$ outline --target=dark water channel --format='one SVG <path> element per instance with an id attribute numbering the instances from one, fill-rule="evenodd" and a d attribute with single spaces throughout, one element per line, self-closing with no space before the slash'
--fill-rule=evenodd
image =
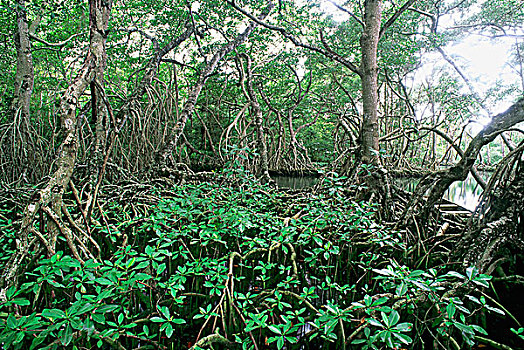
<path id="1" fill-rule="evenodd" d="M 300 189 L 304 189 L 312 187 L 318 182 L 319 178 L 315 176 L 296 176 L 280 175 L 276 175 L 271 177 L 277 184 L 280 188 L 297 190 Z"/>
<path id="2" fill-rule="evenodd" d="M 465 208 L 473 211 L 478 204 L 482 193 L 482 189 L 470 174 L 466 180 L 453 183 L 444 196 L 444 198 Z M 318 182 L 319 178 L 314 176 L 289 176 L 277 175 L 272 177 L 280 188 L 291 189 L 304 189 L 312 187 Z M 411 192 L 413 192 L 420 179 L 418 178 L 400 178 L 395 180 L 398 185 Z M 489 178 L 490 173 L 482 173 L 481 176 L 487 181 Z"/>

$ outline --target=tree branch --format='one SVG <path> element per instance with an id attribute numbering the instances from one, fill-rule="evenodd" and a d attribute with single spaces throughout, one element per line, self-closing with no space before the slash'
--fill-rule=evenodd
<path id="1" fill-rule="evenodd" d="M 47 46 L 50 48 L 59 48 L 61 49 L 63 47 L 74 38 L 87 33 L 88 32 L 80 32 L 82 33 L 78 33 L 71 36 L 65 40 L 57 43 L 51 43 L 32 34 L 29 34 L 29 37 L 34 40 Z"/>
<path id="2" fill-rule="evenodd" d="M 417 0 L 407 0 L 406 3 L 393 14 L 382 27 L 379 34 L 380 39 L 383 35 L 393 24 L 400 16 L 403 13 Z"/>
<path id="3" fill-rule="evenodd" d="M 356 16 L 355 14 L 343 7 L 336 3 L 335 1 L 331 0 L 326 0 L 329 2 L 333 5 L 338 9 L 348 14 L 363 27 L 364 27 L 364 24 L 361 19 Z"/>
<path id="4" fill-rule="evenodd" d="M 131 27 L 133 28 L 120 28 L 114 29 L 114 31 L 119 32 L 125 32 L 129 34 L 136 33 L 138 33 L 153 43 L 153 44 L 155 51 L 157 51 L 159 47 L 158 41 L 155 37 L 136 27 Z"/>

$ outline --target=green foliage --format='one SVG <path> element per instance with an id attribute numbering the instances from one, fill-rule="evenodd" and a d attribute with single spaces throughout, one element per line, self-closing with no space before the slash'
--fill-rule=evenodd
<path id="1" fill-rule="evenodd" d="M 243 173 L 241 181 L 234 186 L 205 183 L 179 186 L 169 191 L 153 189 L 152 196 L 162 192 L 164 199 L 134 218 L 126 219 L 121 204 L 114 202 L 106 214 L 107 224 L 97 228 L 95 234 L 107 235 L 101 259 L 90 259 L 83 264 L 60 251 L 48 258 L 42 256 L 18 288 L 9 288 L 6 301 L 0 305 L 0 341 L 5 349 L 57 349 L 63 346 L 104 347 L 117 343 L 130 348 L 140 343 L 173 344 L 177 349 L 215 332 L 216 328 L 247 350 L 264 343 L 273 348 L 299 349 L 305 343 L 339 348 L 347 341 L 366 349 L 410 347 L 417 340 L 413 330 L 433 329 L 444 337 L 459 333 L 465 344 L 473 344 L 475 332 L 485 333 L 484 329 L 470 321 L 471 315 L 482 309 L 492 312 L 503 312 L 488 305 L 483 296 L 469 294 L 462 298 L 452 295 L 457 283 L 476 289 L 487 287 L 490 277 L 469 268 L 464 274 L 452 271 L 413 270 L 396 262 L 404 253 L 406 248 L 399 235 L 376 221 L 374 204 L 348 200 L 343 196 L 344 178 L 332 173 L 324 179 L 321 192 L 295 197 L 258 184 L 252 176 L 238 169 L 232 168 L 222 173 L 224 181 L 231 181 Z"/>
<path id="2" fill-rule="evenodd" d="M 415 347 L 421 335 L 457 339 L 465 347 L 474 344 L 476 334 L 487 332 L 477 324 L 479 312 L 504 314 L 501 309 L 489 305 L 480 291 L 489 286 L 490 278 L 471 268 L 464 272 L 449 271 L 444 267 L 421 270 L 413 268 L 413 248 L 407 246 L 401 233 L 379 221 L 376 203 L 348 199 L 346 177 L 327 173 L 319 192 L 292 196 L 260 185 L 248 170 L 255 154 L 248 149 L 254 125 L 248 112 L 235 122 L 247 99 L 243 96 L 238 62 L 230 54 L 208 79 L 184 136 L 202 152 L 192 158 L 218 155 L 207 144 L 222 141 L 225 128 L 232 126 L 229 144 L 240 143 L 223 156 L 230 162 L 221 174 L 221 184 L 201 183 L 154 189 L 147 196 L 163 199 L 154 204 L 109 202 L 91 232 L 101 247 L 100 256 L 81 263 L 68 253 L 67 243 L 59 239 L 57 254 L 45 257 L 40 250 L 30 253 L 20 287 L 8 289 L 0 310 L 0 345 L 6 349 L 109 348 L 121 343 L 126 349 L 145 344 L 155 347 L 169 344 L 182 349 L 217 330 L 246 349 L 264 344 L 272 348 L 342 348 L 349 343 L 364 349 Z M 155 36 L 160 48 L 181 32 L 189 19 L 199 31 L 167 57 L 177 58 L 178 65 L 162 63 L 159 73 L 120 134 L 110 163 L 127 163 L 127 170 L 143 168 L 151 159 L 139 151 L 142 147 L 154 150 L 175 122 L 179 109 L 211 53 L 235 36 L 247 20 L 223 1 L 164 2 L 153 0 L 114 2 L 107 45 L 108 59 L 106 74 L 108 101 L 116 112 L 127 95 L 137 87 L 146 61 L 153 56 L 154 44 L 143 35 L 128 30 L 131 25 Z M 350 142 L 360 130 L 360 77 L 339 64 L 316 53 L 288 46 L 280 34 L 259 27 L 237 51 L 252 56 L 254 83 L 260 101 L 272 164 L 292 155 L 286 134 L 298 129 L 297 143 L 307 149 L 313 161 L 329 162 L 356 146 Z M 73 77 L 87 51 L 87 3 L 66 1 L 28 1 L 28 21 L 37 23 L 34 35 L 51 43 L 69 41 L 58 49 L 33 40 L 35 83 L 32 117 L 39 139 L 52 156 L 60 143 L 56 107 L 60 95 Z M 415 123 L 401 116 L 410 116 L 406 103 L 411 97 L 398 87 L 420 60 L 419 52 L 449 42 L 456 33 L 444 33 L 422 38 L 416 32 L 427 32 L 428 17 L 416 11 L 406 11 L 383 36 L 378 48 L 381 92 L 381 113 L 386 119 L 381 126 L 411 129 Z M 342 24 L 318 12 L 318 4 L 283 1 L 268 19 L 305 43 L 331 50 L 359 65 L 361 28 L 352 18 Z M 416 120 L 422 124 L 437 125 L 455 136 L 480 107 L 474 96 L 463 94 L 464 85 L 445 72 L 413 102 L 437 106 L 428 119 Z M 16 52 L 10 40 L 17 26 L 11 0 L 0 6 L 1 31 L 0 70 L 0 122 L 6 126 L 14 121 L 8 110 L 12 96 Z M 522 21 L 521 1 L 485 1 L 469 24 L 518 26 Z M 5 264 L 13 253 L 16 226 L 13 205 L 0 204 L 0 263 Z M 89 117 L 82 111 L 79 163 L 85 163 L 91 151 Z M 465 10 L 475 1 L 451 1 L 440 10 L 428 2 L 418 1 L 417 9 L 433 13 Z M 424 163 L 419 153 L 420 143 L 401 141 L 397 150 Z M 267 4 L 253 0 L 236 3 L 256 15 Z M 383 20 L 390 18 L 402 4 L 390 2 L 385 6 Z M 356 15 L 361 13 L 360 2 L 350 1 L 344 5 Z M 492 101 L 513 92 L 493 87 Z M 443 142 L 435 146 L 436 156 L 448 153 L 449 145 Z M 505 151 L 496 147 L 492 160 L 500 161 Z M 472 292 L 462 295 L 456 290 L 466 287 Z M 86 90 L 81 102 L 87 106 L 89 95 Z M 208 126 L 210 135 L 202 137 L 204 124 Z M 150 136 L 153 130 L 160 130 L 158 140 Z M 524 330 L 511 329 L 521 339 Z M 437 264 L 427 256 L 429 268 Z M 343 119 L 350 130 L 339 127 Z M 383 131 L 395 137 L 395 129 Z M 364 172 L 375 171 L 364 165 Z M 47 227 L 34 226 L 43 232 Z"/>
<path id="3" fill-rule="evenodd" d="M 521 339 L 524 340 L 524 328 L 521 327 L 518 329 L 511 328 L 511 331 Z"/>

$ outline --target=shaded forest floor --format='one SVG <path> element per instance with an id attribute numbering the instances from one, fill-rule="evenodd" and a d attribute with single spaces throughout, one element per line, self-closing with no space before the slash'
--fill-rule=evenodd
<path id="1" fill-rule="evenodd" d="M 379 220 L 379 206 L 372 202 L 352 199 L 356 189 L 335 175 L 325 177 L 312 189 L 301 191 L 285 191 L 261 185 L 250 174 L 240 170 L 225 170 L 211 182 L 201 181 L 183 184 L 149 184 L 131 183 L 103 187 L 92 227 L 74 226 L 79 251 L 88 250 L 93 258 L 84 261 L 71 252 L 65 238 L 59 238 L 54 256 L 36 247 L 24 264 L 19 286 L 8 291 L 7 302 L 0 303 L 0 342 L 5 349 L 113 348 L 118 349 L 150 349 L 227 348 L 345 349 L 426 348 L 462 349 L 474 346 L 497 349 L 518 349 L 523 337 L 519 319 L 522 315 L 521 284 L 509 286 L 472 268 L 463 269 L 459 262 L 450 261 L 449 253 L 460 233 L 453 229 L 416 244 L 405 229 Z M 2 252 L 0 258 L 4 263 L 10 258 L 22 205 L 14 192 L 4 191 L 0 216 Z M 65 202 L 74 221 L 82 222 L 73 197 L 70 193 Z M 42 220 L 36 228 L 44 235 L 50 224 Z"/>

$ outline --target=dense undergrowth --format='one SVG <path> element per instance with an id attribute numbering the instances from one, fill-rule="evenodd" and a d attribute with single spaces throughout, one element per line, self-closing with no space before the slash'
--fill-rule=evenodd
<path id="1" fill-rule="evenodd" d="M 9 289 L 7 302 L 0 305 L 0 348 L 7 349 L 135 349 L 159 348 L 176 349 L 196 348 L 283 349 L 370 349 L 433 348 L 438 344 L 445 348 L 465 348 L 484 340 L 486 313 L 504 313 L 483 291 L 489 285 L 490 277 L 478 274 L 474 268 L 452 272 L 439 262 L 426 259 L 423 267 L 403 241 L 403 234 L 382 225 L 376 219 L 377 205 L 349 200 L 344 193 L 341 178 L 327 177 L 317 191 L 290 193 L 259 185 L 248 173 L 234 171 L 224 174 L 223 179 L 235 182 L 188 184 L 171 187 L 148 187 L 146 200 L 107 201 L 92 235 L 101 247 L 100 256 L 82 264 L 68 253 L 65 242 L 58 241 L 62 251 L 50 256 L 35 250 L 18 288 Z M 16 223 L 8 220 L 10 208 L 2 208 L 2 261 L 9 259 Z"/>

